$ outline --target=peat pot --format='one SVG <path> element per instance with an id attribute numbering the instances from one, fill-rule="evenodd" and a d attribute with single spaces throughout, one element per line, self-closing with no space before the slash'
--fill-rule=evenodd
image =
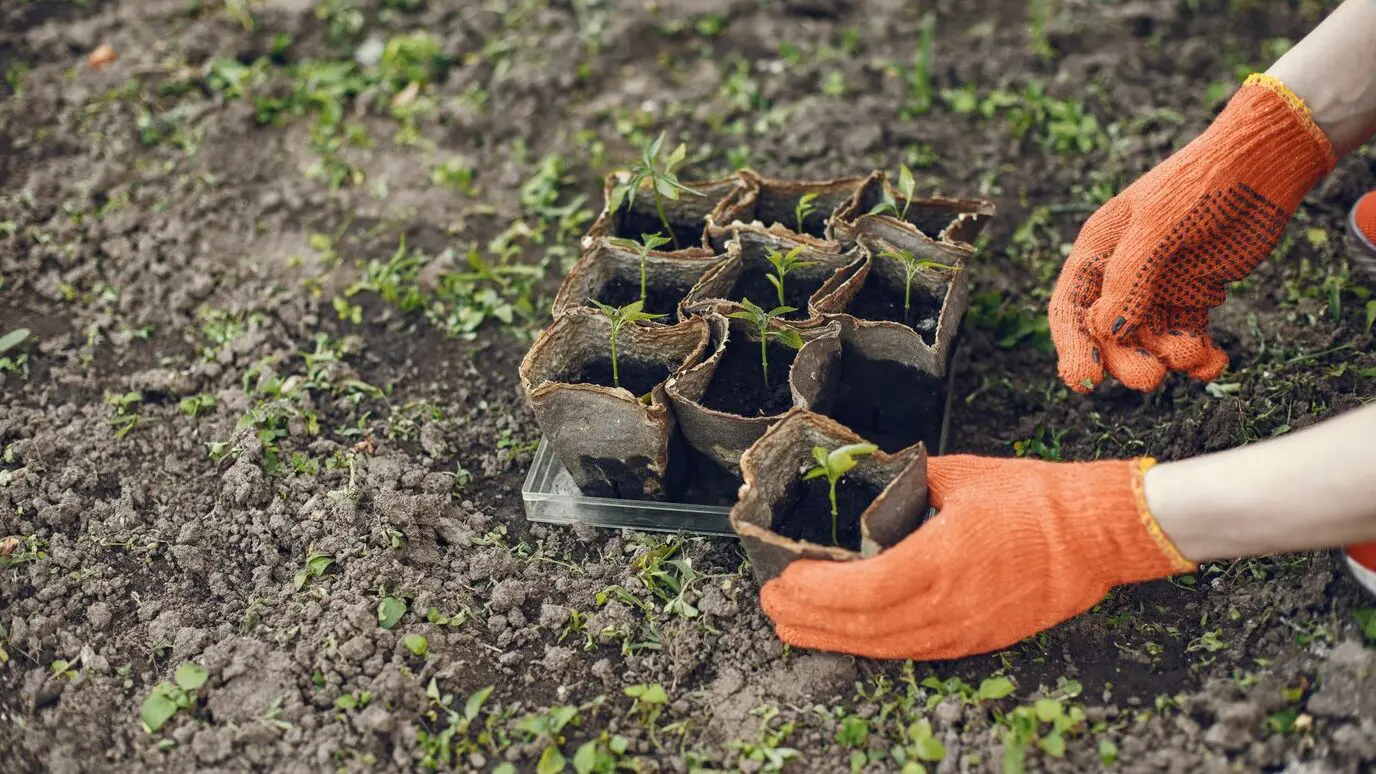
<path id="1" fill-rule="evenodd" d="M 627 325 L 619 331 L 617 345 L 620 386 L 614 386 L 610 342 L 611 324 L 601 313 L 575 308 L 560 317 L 542 333 L 523 360 L 519 373 L 523 389 L 546 439 L 581 491 L 590 496 L 648 500 L 673 500 L 683 487 L 685 463 L 682 442 L 664 390 L 666 380 L 684 365 L 702 357 L 710 342 L 708 321 L 697 317 L 672 326 Z"/>

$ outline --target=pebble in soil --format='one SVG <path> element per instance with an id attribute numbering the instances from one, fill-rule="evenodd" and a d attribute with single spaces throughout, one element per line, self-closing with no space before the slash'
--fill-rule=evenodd
<path id="1" fill-rule="evenodd" d="M 882 491 L 882 487 L 869 482 L 843 476 L 837 486 L 837 499 L 836 540 L 833 540 L 832 517 L 829 495 L 829 483 L 824 476 L 804 481 L 800 478 L 792 483 L 776 510 L 771 529 L 783 537 L 825 546 L 836 546 L 855 551 L 860 551 L 860 517 Z"/>
<path id="2" fill-rule="evenodd" d="M 674 370 L 671 364 L 622 356 L 618 358 L 618 367 L 620 386 L 638 397 L 646 395 L 657 385 L 665 381 Z M 608 387 L 615 387 L 611 360 L 609 356 L 580 364 L 570 372 L 557 375 L 552 381 L 573 384 L 593 384 Z"/>
<path id="3" fill-rule="evenodd" d="M 863 320 L 896 322 L 908 326 L 918 333 L 924 342 L 930 345 L 934 343 L 943 300 L 918 283 L 913 283 L 909 305 L 905 315 L 904 302 L 905 292 L 901 282 L 892 282 L 871 273 L 847 308 L 848 313 Z"/>
<path id="4" fill-rule="evenodd" d="M 651 314 L 663 314 L 670 318 L 676 314 L 678 304 L 689 292 L 691 285 L 679 285 L 647 283 L 645 298 L 642 311 Z M 639 277 L 623 277 L 615 276 L 607 283 L 598 294 L 597 301 L 615 307 L 622 307 L 641 298 Z M 669 322 L 665 319 L 659 322 Z"/>
<path id="5" fill-rule="evenodd" d="M 642 211 L 641 199 L 637 198 L 635 207 L 624 206 L 617 217 L 612 231 L 614 237 L 640 242 L 643 234 L 658 234 L 664 237 L 664 224 L 659 218 L 653 207 L 652 202 L 646 204 L 648 211 Z M 659 249 L 664 250 L 674 250 L 702 246 L 705 227 L 703 221 L 693 222 L 678 221 L 671 216 L 669 220 L 673 242 Z"/>
<path id="6" fill-rule="evenodd" d="M 797 351 L 773 340 L 767 346 L 768 370 L 768 387 L 763 383 L 759 341 L 750 341 L 741 337 L 729 343 L 700 403 L 707 408 L 744 417 L 773 416 L 787 411 L 793 403 L 788 377 Z"/>
<path id="7" fill-rule="evenodd" d="M 897 362 L 864 358 L 852 350 L 842 352 L 837 396 L 825 413 L 890 453 L 906 448 L 921 441 L 934 453 L 939 448 L 941 428 L 945 408 L 943 379 Z"/>

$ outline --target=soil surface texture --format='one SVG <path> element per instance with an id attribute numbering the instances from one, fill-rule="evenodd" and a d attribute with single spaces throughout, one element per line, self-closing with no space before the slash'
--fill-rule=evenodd
<path id="1" fill-rule="evenodd" d="M 674 369 L 672 365 L 622 356 L 617 358 L 615 374 L 612 359 L 608 357 L 582 364 L 575 373 L 559 377 L 556 381 L 572 384 L 590 384 L 608 387 L 622 387 L 638 397 L 646 395 L 657 385 L 665 381 Z"/>
<path id="2" fill-rule="evenodd" d="M 845 310 L 850 314 L 864 320 L 896 322 L 913 328 L 928 345 L 934 343 L 943 299 L 932 294 L 924 288 L 914 283 L 906 312 L 904 306 L 904 289 L 901 282 L 895 283 L 886 281 L 872 274 L 867 279 Z"/>
<path id="3" fill-rule="evenodd" d="M 891 361 L 865 358 L 850 350 L 843 350 L 836 396 L 825 412 L 887 452 L 894 452 L 922 441 L 930 454 L 940 449 L 941 426 L 946 406 L 943 399 L 945 380 L 923 372 L 916 368 Z"/>
<path id="4" fill-rule="evenodd" d="M 667 315 L 658 322 L 671 323 L 677 314 L 678 305 L 691 289 L 691 284 L 677 287 L 646 283 L 645 302 L 641 309 L 646 313 Z M 619 308 L 642 298 L 639 277 L 630 278 L 613 277 L 599 294 L 598 301 Z"/>
<path id="5" fill-rule="evenodd" d="M 777 287 L 769 281 L 772 271 L 765 269 L 744 270 L 732 290 L 727 295 L 728 300 L 748 299 L 765 310 L 771 310 L 780 306 Z M 810 280 L 797 273 L 790 273 L 784 280 L 784 306 L 791 307 L 794 311 L 781 315 L 782 319 L 793 320 L 802 320 L 808 317 L 808 300 L 824 284 L 825 278 L 821 277 Z"/>
<path id="6" fill-rule="evenodd" d="M 714 410 L 746 417 L 773 416 L 784 413 L 792 406 L 792 396 L 789 382 L 790 370 L 798 351 L 772 340 L 766 344 L 768 367 L 768 384 L 764 381 L 759 341 L 750 341 L 739 335 L 729 342 L 701 401 L 701 405 Z"/>
<path id="7" fill-rule="evenodd" d="M 1203 131 L 1246 71 L 1264 69 L 1335 2 L 904 0 L 702 0 L 655 4 L 622 0 L 227 0 L 7 0 L 0 10 L 0 333 L 30 332 L 0 358 L 0 764 L 3 772 L 496 771 L 574 771 L 574 756 L 597 771 L 896 771 L 923 755 L 926 771 L 1359 772 L 1376 766 L 1376 652 L 1369 648 L 1373 607 L 1328 552 L 1207 564 L 1189 578 L 1116 589 L 1092 611 L 999 653 L 908 666 L 783 648 L 758 606 L 758 590 L 735 540 L 527 523 L 519 491 L 539 435 L 515 373 L 598 207 L 605 173 L 634 165 L 657 135 L 688 146 L 682 179 L 715 179 L 745 164 L 774 179 L 822 179 L 908 163 L 920 195 L 989 196 L 999 207 L 971 264 L 972 307 L 956 364 L 951 451 L 1078 461 L 1149 454 L 1168 461 L 1297 431 L 1376 396 L 1370 280 L 1349 267 L 1341 236 L 1345 212 L 1376 178 L 1370 149 L 1349 156 L 1306 198 L 1279 249 L 1212 314 L 1212 331 L 1232 365 L 1211 387 L 1177 376 L 1146 397 L 1111 384 L 1083 398 L 1059 384 L 1043 316 L 1057 270 L 1085 218 L 1107 199 Z M 914 64 L 927 13 L 935 24 L 930 68 Z M 86 58 L 104 44 L 117 57 L 94 70 Z M 1056 706 L 1082 720 L 1043 723 Z M 756 301 L 775 299 L 762 277 Z"/>
<path id="8" fill-rule="evenodd" d="M 644 235 L 657 235 L 673 240 L 661 250 L 684 249 L 703 245 L 704 239 L 705 223 L 701 220 L 690 222 L 677 219 L 671 215 L 668 219 L 672 234 L 666 234 L 664 224 L 653 207 L 653 197 L 641 195 L 637 197 L 635 207 L 623 206 L 611 236 L 640 242 Z M 685 193 L 680 196 L 692 196 Z"/>
<path id="9" fill-rule="evenodd" d="M 837 546 L 858 552 L 861 542 L 860 517 L 884 488 L 864 481 L 844 477 L 838 482 L 836 490 L 837 513 L 833 535 L 833 520 L 829 494 L 830 486 L 825 476 L 794 483 L 777 510 L 771 529 L 781 536 L 824 546 Z"/>

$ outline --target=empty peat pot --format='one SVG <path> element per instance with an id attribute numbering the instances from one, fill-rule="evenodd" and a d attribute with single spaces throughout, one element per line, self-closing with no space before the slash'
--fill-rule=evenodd
<path id="1" fill-rule="evenodd" d="M 636 246 L 617 239 L 604 239 L 595 243 L 569 271 L 553 302 L 553 314 L 557 317 L 569 309 L 590 307 L 589 298 L 616 308 L 641 299 L 641 258 Z M 650 251 L 645 257 L 645 293 L 643 311 L 650 314 L 665 314 L 667 318 L 658 322 L 670 323 L 675 320 L 680 304 L 705 273 L 717 263 L 720 257 L 708 248 L 697 247 L 672 252 Z"/>
<path id="2" fill-rule="evenodd" d="M 670 249 L 678 250 L 705 246 L 704 234 L 711 214 L 722 206 L 725 200 L 745 187 L 746 183 L 738 176 L 712 181 L 679 183 L 688 191 L 679 191 L 677 200 L 660 195 L 658 199 L 672 234 L 664 234 L 665 227 L 657 208 L 655 191 L 646 181 L 632 198 L 627 196 L 616 210 L 611 207 L 614 189 L 630 180 L 626 172 L 617 172 L 607 176 L 604 185 L 604 208 L 582 239 L 583 249 L 590 249 L 599 241 L 607 237 L 640 241 L 643 234 L 657 234 L 671 239 Z"/>
<path id="3" fill-rule="evenodd" d="M 726 243 L 727 254 L 705 274 L 682 303 L 687 313 L 715 310 L 728 314 L 740 310 L 740 299 L 746 299 L 767 310 L 780 306 L 791 306 L 795 310 L 783 316 L 790 320 L 804 320 L 826 309 L 817 309 L 814 303 L 817 292 L 839 272 L 855 265 L 859 255 L 858 251 L 842 252 L 829 243 L 808 237 L 800 237 L 784 229 L 734 223 L 724 229 L 732 235 Z M 795 260 L 802 262 L 784 276 L 784 303 L 780 303 L 778 287 L 770 279 L 778 273 L 770 259 L 770 255 L 787 255 L 796 250 Z M 714 226 L 709 233 L 717 234 L 723 231 Z"/>
<path id="4" fill-rule="evenodd" d="M 522 386 L 546 440 L 580 489 L 591 496 L 649 500 L 674 499 L 683 484 L 684 461 L 679 434 L 663 388 L 668 377 L 687 363 L 702 358 L 711 340 L 707 321 L 696 317 L 672 326 L 625 325 L 617 338 L 617 367 L 621 387 L 614 386 L 610 338 L 612 325 L 601 313 L 573 308 L 544 331 L 522 361 L 519 372 Z"/>
<path id="5" fill-rule="evenodd" d="M 776 319 L 769 326 L 774 332 L 793 331 L 815 353 L 807 362 L 809 371 L 801 381 L 807 387 L 801 392 L 793 387 L 798 352 L 776 338 L 765 341 L 765 358 L 761 357 L 761 335 L 754 323 L 713 312 L 705 315 L 712 332 L 712 343 L 707 355 L 671 378 L 665 389 L 686 442 L 696 452 L 732 476 L 738 475 L 741 455 L 794 405 L 807 406 L 821 399 L 820 391 L 834 388 L 834 380 L 829 373 L 836 361 L 825 354 L 840 352 L 839 323 L 823 325 L 792 325 Z M 768 381 L 765 376 L 764 361 L 768 364 Z"/>
<path id="6" fill-rule="evenodd" d="M 965 263 L 974 253 L 973 242 L 995 213 L 995 205 L 988 200 L 929 197 L 908 199 L 893 189 L 880 171 L 868 177 L 850 200 L 839 208 L 829 223 L 829 238 L 844 246 L 853 245 L 867 237 L 884 239 L 924 260 L 946 263 Z M 875 208 L 886 200 L 886 194 L 898 212 L 875 212 Z"/>
<path id="7" fill-rule="evenodd" d="M 926 447 L 919 445 L 891 454 L 882 451 L 856 457 L 856 466 L 841 476 L 837 486 L 835 540 L 827 477 L 803 478 L 817 463 L 813 450 L 817 447 L 830 450 L 865 440 L 830 418 L 797 407 L 772 427 L 741 458 L 743 480 L 738 500 L 730 514 L 731 527 L 738 534 L 760 583 L 777 576 L 790 563 L 800 558 L 847 561 L 873 556 L 901 541 L 921 524 L 927 513 Z"/>

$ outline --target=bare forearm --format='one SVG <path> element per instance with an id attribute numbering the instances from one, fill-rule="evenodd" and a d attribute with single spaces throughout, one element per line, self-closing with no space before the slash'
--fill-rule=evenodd
<path id="1" fill-rule="evenodd" d="M 1292 435 L 1219 453 L 1158 466 L 1148 471 L 1144 482 L 1148 505 L 1165 532 L 1185 557 L 1198 561 L 1330 548 L 1376 540 L 1376 458 L 1371 445 L 1376 436 L 1376 405 L 1369 405 Z"/>
<path id="2" fill-rule="evenodd" d="M 1267 72 L 1305 100 L 1315 121 L 1330 139 L 1336 155 L 1344 155 L 1376 135 L 1376 0 L 1347 0 L 1315 29 L 1282 57 Z"/>

